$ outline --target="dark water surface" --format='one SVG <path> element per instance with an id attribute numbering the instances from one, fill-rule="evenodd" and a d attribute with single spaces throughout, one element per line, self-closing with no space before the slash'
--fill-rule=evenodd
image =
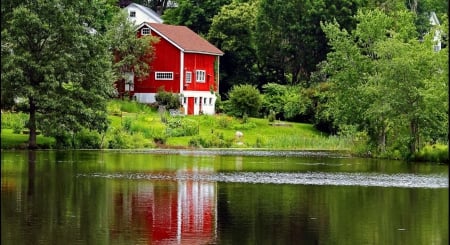
<path id="1" fill-rule="evenodd" d="M 138 151 L 1 151 L 1 244 L 425 244 L 448 244 L 448 165 L 416 164 L 393 161 L 341 157 L 332 153 L 315 152 L 225 151 L 150 150 Z"/>

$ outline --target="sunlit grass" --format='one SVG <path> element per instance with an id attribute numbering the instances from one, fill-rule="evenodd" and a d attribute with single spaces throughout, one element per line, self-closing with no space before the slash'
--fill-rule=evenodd
<path id="1" fill-rule="evenodd" d="M 28 144 L 29 136 L 28 134 L 19 134 L 13 133 L 13 129 L 2 129 L 1 132 L 1 148 L 4 149 L 23 149 L 27 148 Z M 42 148 L 51 148 L 54 146 L 55 142 L 54 138 L 50 137 L 46 137 L 41 135 L 37 135 L 36 142 L 37 140 L 37 145 L 41 147 Z"/>

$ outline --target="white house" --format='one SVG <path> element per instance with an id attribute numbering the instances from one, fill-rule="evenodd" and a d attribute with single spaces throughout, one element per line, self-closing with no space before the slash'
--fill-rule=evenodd
<path id="1" fill-rule="evenodd" d="M 136 25 L 140 25 L 140 24 L 145 22 L 150 23 L 163 23 L 162 19 L 156 12 L 149 8 L 135 3 L 130 4 L 124 8 L 128 13 L 128 19 Z"/>
<path id="2" fill-rule="evenodd" d="M 434 43 L 434 51 L 436 51 L 436 52 L 441 50 L 441 31 L 438 29 L 436 29 L 435 32 L 433 39 Z M 429 19 L 430 23 L 433 27 L 440 26 L 440 23 L 437 17 L 435 12 L 430 12 L 430 17 Z"/>

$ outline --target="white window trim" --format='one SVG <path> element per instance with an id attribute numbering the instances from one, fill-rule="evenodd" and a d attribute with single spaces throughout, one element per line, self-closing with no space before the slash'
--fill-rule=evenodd
<path id="1" fill-rule="evenodd" d="M 206 71 L 204 70 L 196 70 L 196 81 L 199 82 L 205 82 L 206 80 Z"/>
<path id="2" fill-rule="evenodd" d="M 145 27 L 141 29 L 141 35 L 150 35 L 150 28 L 146 27 Z"/>
<path id="3" fill-rule="evenodd" d="M 173 80 L 174 75 L 173 72 L 155 72 L 155 80 Z"/>
<path id="4" fill-rule="evenodd" d="M 186 83 L 191 83 L 192 81 L 192 72 L 188 71 L 186 73 Z"/>

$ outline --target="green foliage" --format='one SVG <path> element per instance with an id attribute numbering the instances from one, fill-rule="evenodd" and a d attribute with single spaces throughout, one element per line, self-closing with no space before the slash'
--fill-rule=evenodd
<path id="1" fill-rule="evenodd" d="M 231 2 L 231 0 L 205 0 L 201 1 L 187 0 L 177 0 L 177 7 L 175 8 L 166 9 L 162 17 L 165 23 L 170 24 L 187 26 L 195 32 L 203 35 L 207 34 L 211 24 L 213 18 L 219 11 L 222 6 L 227 4 Z"/>
<path id="2" fill-rule="evenodd" d="M 161 105 L 165 106 L 166 109 L 179 109 L 181 105 L 180 98 L 181 97 L 177 94 L 175 94 L 170 92 L 166 92 L 163 88 L 160 88 L 158 92 L 155 96 L 155 100 L 157 101 L 159 105 Z"/>
<path id="3" fill-rule="evenodd" d="M 232 1 L 230 4 L 223 6 L 218 14 L 214 16 L 212 23 L 207 36 L 208 40 L 222 50 L 226 54 L 220 60 L 220 69 L 221 81 L 219 91 L 228 91 L 233 85 L 241 83 L 241 81 L 247 81 L 252 84 L 256 84 L 257 76 L 257 62 L 255 38 L 255 24 L 258 1 L 240 2 L 242 1 Z"/>
<path id="4" fill-rule="evenodd" d="M 298 84 L 305 79 L 309 78 L 310 73 L 314 71 L 319 62 L 324 60 L 329 49 L 325 35 L 320 29 L 317 29 L 321 21 L 330 21 L 335 20 L 345 28 L 349 30 L 353 29 L 355 22 L 352 16 L 356 11 L 361 1 L 336 1 L 332 0 L 314 1 L 299 1 L 295 0 L 281 1 L 261 0 L 257 14 L 256 25 L 256 47 L 259 63 L 263 68 L 262 70 L 265 81 L 271 81 L 283 84 Z"/>
<path id="5" fill-rule="evenodd" d="M 197 135 L 199 132 L 199 125 L 197 121 L 185 118 L 177 117 L 170 117 L 167 121 L 166 126 L 167 124 L 166 132 L 167 136 L 172 137 L 186 136 L 190 136 Z"/>
<path id="6" fill-rule="evenodd" d="M 139 37 L 136 34 L 136 25 L 127 19 L 128 12 L 124 11 L 119 11 L 112 19 L 109 24 L 106 36 L 110 43 L 110 48 L 114 54 L 114 70 L 117 77 L 121 79 L 128 79 L 129 73 L 131 73 L 137 77 L 144 77 L 148 75 L 150 71 L 149 63 L 154 59 L 154 48 L 153 44 L 157 43 L 159 40 L 151 35 Z"/>
<path id="7" fill-rule="evenodd" d="M 280 84 L 274 83 L 268 83 L 264 85 L 263 86 L 263 101 L 262 105 L 263 109 L 263 112 L 270 115 L 271 112 L 275 113 L 275 117 L 278 115 L 282 115 L 284 111 L 285 100 L 284 99 L 288 91 L 288 87 Z"/>
<path id="8" fill-rule="evenodd" d="M 112 137 L 108 142 L 108 148 L 111 149 L 134 149 L 151 147 L 152 146 L 151 142 L 147 139 L 140 133 L 138 132 L 131 135 L 122 129 L 118 128 L 119 129 L 113 129 L 112 132 Z"/>
<path id="9" fill-rule="evenodd" d="M 194 137 L 189 140 L 188 144 L 190 147 L 207 148 L 228 148 L 232 146 L 233 142 L 233 138 L 225 138 L 223 134 L 224 133 L 216 132 L 208 137 L 204 137 L 198 136 Z"/>
<path id="10" fill-rule="evenodd" d="M 448 145 L 435 144 L 433 145 L 427 145 L 414 155 L 413 158 L 416 161 L 430 162 L 445 163 L 449 163 L 449 160 Z"/>
<path id="11" fill-rule="evenodd" d="M 74 144 L 73 148 L 80 149 L 101 149 L 102 147 L 102 136 L 97 132 L 95 131 L 83 130 L 77 134 L 74 139 Z"/>
<path id="12" fill-rule="evenodd" d="M 328 75 L 328 80 L 331 84 L 333 96 L 328 109 L 338 126 L 346 125 L 356 125 L 358 130 L 367 132 L 370 139 L 369 143 L 375 145 L 375 149 L 381 156 L 406 159 L 412 156 L 421 146 L 421 142 L 446 138 L 447 129 L 442 123 L 448 124 L 448 119 L 444 115 L 448 110 L 447 96 L 448 84 L 448 58 L 445 52 L 433 52 L 433 34 L 426 35 L 423 42 L 418 42 L 411 13 L 403 11 L 395 11 L 387 13 L 380 10 L 359 11 L 357 17 L 359 23 L 353 34 L 340 29 L 338 24 L 332 23 L 322 26 L 330 41 L 330 45 L 334 51 L 328 54 L 327 61 L 322 68 Z"/>
<path id="13" fill-rule="evenodd" d="M 113 90 L 112 57 L 108 47 L 108 41 L 101 33 L 93 34 L 92 28 L 98 24 L 94 19 L 103 15 L 97 12 L 106 3 L 99 1 L 83 2 L 63 1 L 59 0 L 43 1 L 39 0 L 31 2 L 23 2 L 12 11 L 5 20 L 7 24 L 2 29 L 2 97 L 19 98 L 27 103 L 27 108 L 19 108 L 29 113 L 28 127 L 30 132 L 29 148 L 36 148 L 36 130 L 38 126 L 47 135 L 61 136 L 68 132 L 76 133 L 85 128 L 101 131 L 105 131 L 107 127 L 106 100 L 111 94 Z"/>
<path id="14" fill-rule="evenodd" d="M 2 126 L 1 124 L 2 129 L 6 128 L 9 129 L 13 129 L 13 133 L 18 134 L 25 128 L 27 119 L 27 115 L 23 113 L 20 113 L 2 112 L 1 116 Z"/>
<path id="15" fill-rule="evenodd" d="M 229 99 L 230 107 L 228 113 L 234 116 L 242 118 L 246 114 L 249 116 L 257 116 L 262 104 L 262 100 L 261 95 L 258 89 L 254 86 L 245 84 L 246 85 L 241 85 L 233 86 L 228 95 Z"/>

